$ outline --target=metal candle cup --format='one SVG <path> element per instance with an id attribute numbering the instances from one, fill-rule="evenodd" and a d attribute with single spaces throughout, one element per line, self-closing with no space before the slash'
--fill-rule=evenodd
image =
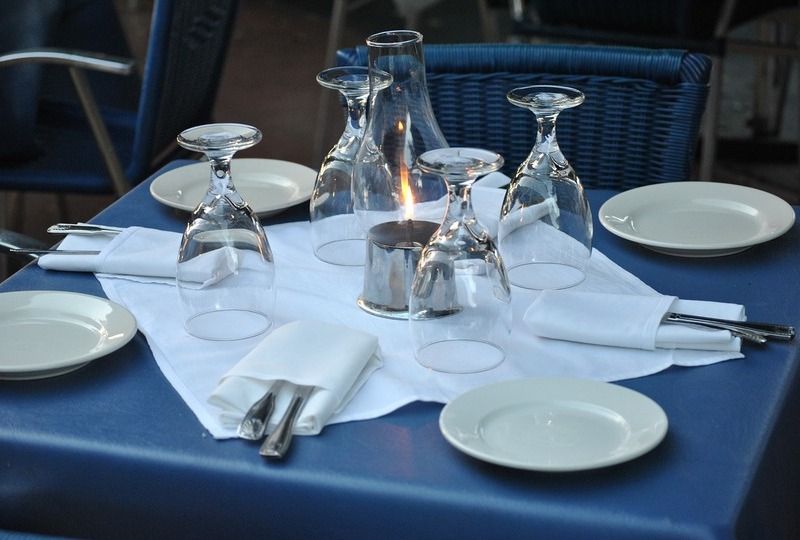
<path id="1" fill-rule="evenodd" d="M 383 223 L 371 228 L 368 233 L 363 291 L 357 302 L 360 307 L 371 314 L 394 319 L 408 319 L 408 303 L 411 286 L 422 249 L 438 228 L 438 224 L 426 221 L 409 220 Z"/>

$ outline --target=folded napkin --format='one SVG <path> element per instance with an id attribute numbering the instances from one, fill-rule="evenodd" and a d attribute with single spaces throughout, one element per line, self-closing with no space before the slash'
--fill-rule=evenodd
<path id="1" fill-rule="evenodd" d="M 673 296 L 601 293 L 572 290 L 542 291 L 526 311 L 524 317 L 525 323 L 535 335 L 547 338 L 589 344 L 650 350 L 658 348 L 738 352 L 742 342 L 726 330 L 717 330 L 666 323 L 662 323 L 666 313 L 674 312 L 744 321 L 744 309 L 742 305 L 679 299 Z"/>
<path id="2" fill-rule="evenodd" d="M 281 381 L 315 387 L 295 426 L 294 434 L 315 435 L 320 432 L 332 415 L 344 408 L 373 372 L 381 365 L 377 337 L 339 325 L 307 320 L 288 323 L 273 331 L 239 362 L 223 376 L 219 384 L 208 399 L 209 403 L 219 408 L 219 420 L 223 427 L 232 429 L 238 426 L 247 410 L 275 384 Z M 270 422 L 274 427 L 290 402 L 293 386 L 281 385 L 276 401 L 276 407 Z"/>
<path id="3" fill-rule="evenodd" d="M 141 227 L 130 227 L 115 235 L 67 235 L 58 248 L 62 250 L 98 250 L 99 254 L 48 254 L 37 259 L 40 267 L 52 270 L 93 272 L 107 276 L 146 281 L 150 278 L 174 279 L 176 275 L 177 261 L 182 234 Z M 192 259 L 186 274 L 189 280 L 198 282 L 205 286 L 218 282 L 235 271 L 238 261 L 236 254 L 228 248 L 222 248 Z"/>

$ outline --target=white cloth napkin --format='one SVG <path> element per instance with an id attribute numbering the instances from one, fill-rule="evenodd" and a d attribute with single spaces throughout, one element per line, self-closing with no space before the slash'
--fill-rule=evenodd
<path id="1" fill-rule="evenodd" d="M 287 408 L 295 385 L 315 386 L 314 390 L 303 409 L 294 429 L 294 434 L 315 435 L 319 433 L 332 415 L 344 408 L 381 363 L 378 351 L 378 338 L 369 334 L 338 325 L 309 320 L 290 322 L 275 330 L 265 338 L 224 376 L 209 398 L 209 403 L 219 408 L 219 421 L 224 427 L 232 429 L 238 426 L 248 409 L 278 382 L 285 381 L 293 385 L 281 384 L 270 423 L 274 426 Z"/>
<path id="2" fill-rule="evenodd" d="M 434 372 L 419 365 L 414 359 L 407 322 L 380 318 L 366 313 L 355 305 L 363 284 L 363 268 L 334 266 L 320 261 L 312 254 L 309 222 L 295 222 L 266 227 L 276 263 L 277 297 L 275 318 L 277 326 L 293 321 L 310 319 L 344 326 L 378 336 L 384 367 L 373 373 L 347 406 L 332 415 L 327 424 L 379 417 L 415 400 L 445 402 L 472 388 L 498 381 L 524 377 L 574 377 L 610 381 L 638 377 L 654 373 L 673 365 L 697 366 L 743 356 L 735 351 L 711 351 L 657 348 L 653 350 L 602 346 L 542 338 L 533 334 L 523 320 L 524 314 L 539 293 L 516 288 L 512 289 L 513 327 L 505 361 L 495 369 L 480 374 L 452 375 Z M 168 283 L 144 283 L 98 275 L 103 288 L 110 299 L 124 305 L 133 312 L 161 370 L 208 431 L 216 438 L 236 437 L 235 431 L 220 422 L 218 409 L 207 402 L 221 377 L 258 345 L 258 338 L 236 342 L 212 342 L 193 338 L 185 333 L 176 288 Z M 618 294 L 655 295 L 659 293 L 594 249 L 588 266 L 587 277 L 575 290 Z M 480 181 L 473 190 L 476 213 L 487 228 L 496 227 L 503 190 L 487 188 Z"/>
<path id="3" fill-rule="evenodd" d="M 744 321 L 744 309 L 742 305 L 679 299 L 673 296 L 598 293 L 569 290 L 542 291 L 525 313 L 524 320 L 535 335 L 547 338 L 599 345 L 653 350 L 657 348 L 670 349 L 685 349 L 738 352 L 742 341 L 725 331 L 663 323 L 663 319 L 668 312 L 674 312 Z"/>
<path id="4" fill-rule="evenodd" d="M 87 255 L 53 254 L 41 256 L 38 260 L 39 266 L 47 269 L 73 271 L 85 271 L 109 274 L 175 278 L 177 257 L 182 235 L 176 233 L 140 227 L 130 227 L 115 235 L 67 235 L 57 248 L 64 250 L 90 250 L 101 251 L 96 255 Z"/>
<path id="5" fill-rule="evenodd" d="M 182 235 L 177 233 L 141 227 L 130 227 L 115 235 L 67 235 L 57 248 L 61 250 L 86 250 L 99 251 L 99 254 L 48 254 L 37 259 L 40 267 L 52 270 L 92 272 L 106 276 L 148 282 L 159 282 L 175 280 L 177 261 Z M 198 282 L 205 286 L 218 282 L 235 271 L 239 263 L 236 254 L 230 249 L 222 248 L 195 258 L 187 263 L 186 275 L 189 280 Z"/>

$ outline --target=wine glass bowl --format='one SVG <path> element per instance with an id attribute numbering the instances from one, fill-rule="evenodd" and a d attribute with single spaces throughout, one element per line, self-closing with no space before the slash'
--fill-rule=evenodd
<path id="1" fill-rule="evenodd" d="M 416 162 L 422 171 L 441 176 L 448 186 L 448 205 L 444 220 L 422 251 L 413 282 L 409 302 L 409 324 L 417 361 L 426 368 L 449 373 L 474 373 L 494 368 L 504 360 L 506 343 L 511 329 L 510 289 L 502 260 L 489 233 L 476 219 L 470 200 L 471 186 L 477 178 L 501 168 L 504 160 L 496 153 L 474 148 L 443 148 L 423 153 Z"/>
<path id="2" fill-rule="evenodd" d="M 316 77 L 317 82 L 325 88 L 336 90 L 343 96 L 346 103 L 346 122 L 344 131 L 337 142 L 326 155 L 319 170 L 310 201 L 310 214 L 312 247 L 315 254 L 320 260 L 336 265 L 357 266 L 364 264 L 366 234 L 354 214 L 352 184 L 354 161 L 363 138 L 366 121 L 366 106 L 370 91 L 370 83 L 377 92 L 391 84 L 391 75 L 381 71 L 374 71 L 371 76 L 369 68 L 361 66 L 345 66 L 323 70 Z"/>
<path id="3" fill-rule="evenodd" d="M 254 211 L 236 190 L 231 175 L 231 160 L 236 151 L 253 146 L 261 140 L 261 132 L 254 127 L 241 124 L 209 124 L 184 130 L 177 138 L 178 144 L 187 149 L 204 153 L 209 160 L 210 170 L 209 189 L 191 215 L 183 235 L 178 258 L 176 280 L 187 332 L 196 337 L 213 340 L 234 340 L 250 338 L 267 331 L 271 327 L 275 298 L 275 272 L 271 250 L 265 234 Z"/>
<path id="4" fill-rule="evenodd" d="M 507 266 L 510 281 L 513 285 L 528 289 L 562 289 L 574 286 L 584 281 L 591 252 L 593 230 L 590 208 L 578 176 L 561 151 L 556 138 L 556 119 L 562 110 L 580 105 L 584 100 L 583 93 L 573 88 L 558 86 L 535 85 L 513 89 L 507 97 L 511 104 L 533 111 L 537 119 L 536 141 L 530 154 L 519 167 L 509 186 L 503 202 L 498 230 L 498 242 Z"/>

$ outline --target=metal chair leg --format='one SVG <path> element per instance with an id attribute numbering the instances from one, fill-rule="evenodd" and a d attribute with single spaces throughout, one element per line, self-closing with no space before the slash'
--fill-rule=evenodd
<path id="1" fill-rule="evenodd" d="M 709 96 L 703 121 L 701 136 L 702 143 L 700 159 L 699 180 L 710 181 L 712 178 L 716 154 L 717 138 L 717 127 L 721 94 L 721 89 L 723 65 L 723 61 L 721 57 L 716 56 L 712 58 L 713 62 L 710 80 Z"/>

